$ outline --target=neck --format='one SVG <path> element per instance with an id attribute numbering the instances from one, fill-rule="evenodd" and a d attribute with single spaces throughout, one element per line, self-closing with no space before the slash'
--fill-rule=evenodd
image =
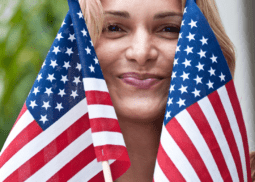
<path id="1" fill-rule="evenodd" d="M 157 119 L 150 122 L 140 121 L 142 122 L 125 119 L 119 117 L 119 123 L 125 142 L 131 162 L 131 166 L 125 174 L 119 178 L 120 179 L 115 182 L 136 181 L 139 179 L 140 182 L 147 181 L 152 181 L 153 175 L 156 159 L 160 138 L 161 131 L 164 117 L 164 114 Z"/>

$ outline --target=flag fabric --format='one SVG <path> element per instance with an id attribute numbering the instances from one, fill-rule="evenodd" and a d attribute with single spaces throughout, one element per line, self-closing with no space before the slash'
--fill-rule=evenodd
<path id="1" fill-rule="evenodd" d="M 101 161 L 109 160 L 113 180 L 115 180 L 123 174 L 130 166 L 130 162 L 125 144 L 111 100 L 91 39 L 82 14 L 78 0 L 68 0 L 69 10 L 49 51 L 39 73 L 23 107 L 2 149 L 0 160 L 0 182 L 17 181 L 62 181 L 84 181 L 95 182 L 104 181 Z"/>
<path id="2" fill-rule="evenodd" d="M 190 181 L 194 182 L 203 181 L 246 181 L 251 182 L 251 177 L 248 147 L 246 131 L 239 103 L 229 68 L 216 38 L 206 19 L 194 0 L 187 0 L 183 14 L 183 18 L 176 51 L 164 121 L 158 151 L 153 179 L 155 182 L 182 181 Z"/>

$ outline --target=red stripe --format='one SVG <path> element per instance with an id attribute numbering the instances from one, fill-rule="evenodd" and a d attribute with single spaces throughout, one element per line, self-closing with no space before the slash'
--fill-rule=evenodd
<path id="1" fill-rule="evenodd" d="M 186 181 L 178 169 L 169 157 L 163 148 L 161 142 L 159 145 L 157 157 L 158 164 L 160 167 L 162 171 L 165 175 L 169 181 L 173 181 L 184 182 Z M 169 170 L 170 169 L 172 170 Z"/>
<path id="2" fill-rule="evenodd" d="M 54 182 L 59 181 L 59 182 L 63 181 L 67 181 L 70 179 L 82 169 L 96 158 L 93 145 L 92 144 L 86 148 L 62 168 L 53 176 L 48 180 L 46 181 L 50 182 Z M 83 180 L 81 179 L 80 179 L 81 181 Z"/>
<path id="3" fill-rule="evenodd" d="M 187 158 L 192 166 L 194 170 L 197 174 L 200 180 L 201 181 L 205 181 L 210 182 L 208 181 L 213 181 L 202 159 L 194 145 L 187 134 L 186 133 L 176 119 L 177 118 L 173 118 L 166 126 L 166 128 L 169 133 L 175 141 L 184 154 Z"/>
<path id="4" fill-rule="evenodd" d="M 87 100 L 87 104 L 90 105 L 96 104 L 107 105 L 111 105 L 112 107 L 112 102 L 110 96 L 108 92 L 98 91 L 85 91 L 86 98 Z"/>
<path id="5" fill-rule="evenodd" d="M 232 182 L 231 174 L 230 173 L 228 169 L 227 165 L 225 161 L 219 145 L 211 128 L 203 112 L 199 106 L 198 103 L 196 103 L 186 109 L 193 119 L 206 142 L 212 154 L 218 168 L 223 180 L 227 182 Z"/>
<path id="6" fill-rule="evenodd" d="M 247 176 L 248 182 L 252 182 L 251 176 L 250 163 L 249 151 L 247 135 L 245 125 L 243 118 L 241 109 L 240 105 L 236 92 L 233 80 L 232 80 L 226 84 L 226 89 L 230 99 L 230 101 L 232 105 L 238 125 L 239 128 L 241 133 L 243 143 L 243 147 L 245 152 L 246 166 L 247 172 Z"/>
<path id="7" fill-rule="evenodd" d="M 18 116 L 18 117 L 15 122 L 12 128 L 14 127 L 23 114 L 27 111 L 26 102 L 25 102 Z"/>
<path id="8" fill-rule="evenodd" d="M 35 155 L 27 161 L 11 174 L 5 181 L 24 181 L 31 176 L 46 164 L 57 155 L 65 148 L 77 138 L 82 134 L 89 129 L 90 125 L 89 124 L 88 114 L 85 114 L 78 120 L 74 123 L 49 144 Z M 40 143 L 40 141 L 37 142 Z"/>
<path id="9" fill-rule="evenodd" d="M 121 133 L 121 130 L 119 125 L 118 120 L 110 118 L 93 118 L 95 119 L 90 119 L 91 128 L 93 133 L 95 132 L 108 131 L 117 132 Z"/>
<path id="10" fill-rule="evenodd" d="M 35 122 L 37 121 L 33 121 L 24 129 L 19 133 L 16 137 L 7 147 L 2 154 L 0 158 L 0 168 L 13 156 L 22 148 L 28 143 L 41 133 L 43 131 L 40 126 Z"/>
<path id="11" fill-rule="evenodd" d="M 124 154 L 128 155 L 127 154 L 127 150 L 125 146 L 117 145 L 104 145 L 102 146 L 97 146 L 95 147 L 95 151 L 98 161 L 105 161 L 111 159 L 117 159 L 119 158 Z"/>
<path id="12" fill-rule="evenodd" d="M 112 174 L 113 181 L 117 180 L 117 179 L 127 171 L 131 164 L 129 160 L 128 154 L 127 152 L 123 152 L 121 156 L 115 161 L 111 164 L 110 163 L 110 167 Z M 90 180 L 87 182 L 99 182 L 104 181 L 103 172 L 104 171 L 101 171 Z"/>
<path id="13" fill-rule="evenodd" d="M 239 178 L 239 181 L 243 181 L 243 174 L 241 160 L 237 145 L 235 140 L 233 132 L 232 132 L 230 124 L 227 116 L 220 98 L 217 91 L 214 92 L 207 96 L 208 97 L 211 103 L 219 121 L 222 129 L 227 141 L 229 147 L 235 163 L 237 170 Z"/>

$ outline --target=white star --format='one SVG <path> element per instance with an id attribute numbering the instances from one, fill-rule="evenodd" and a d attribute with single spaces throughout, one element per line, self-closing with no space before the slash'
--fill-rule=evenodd
<path id="1" fill-rule="evenodd" d="M 39 106 L 35 103 L 36 101 L 35 99 L 33 102 L 32 100 L 29 106 L 32 107 L 33 110 L 35 106 Z"/>
<path id="2" fill-rule="evenodd" d="M 179 97 L 179 101 L 176 103 L 179 104 L 179 107 L 184 106 L 185 106 L 185 102 L 184 104 L 185 100 L 183 100 L 180 98 Z"/>
<path id="3" fill-rule="evenodd" d="M 59 91 L 58 96 L 59 94 L 62 98 L 65 94 L 66 96 L 65 89 L 61 90 L 60 88 Z"/>
<path id="4" fill-rule="evenodd" d="M 184 82 L 186 80 L 184 79 L 189 79 L 188 75 L 191 73 L 187 73 L 187 75 L 183 70 L 183 75 L 179 77 L 182 77 L 183 79 Z"/>
<path id="5" fill-rule="evenodd" d="M 191 34 L 189 31 L 189 36 L 185 37 L 189 39 L 189 43 L 191 40 L 195 40 L 194 35 L 195 37 L 195 34 Z"/>
<path id="6" fill-rule="evenodd" d="M 84 17 L 83 16 L 83 15 L 81 11 L 78 13 L 77 14 L 79 15 L 79 19 Z"/>
<path id="7" fill-rule="evenodd" d="M 99 64 L 99 59 L 98 61 L 97 57 L 94 58 L 95 64 Z"/>
<path id="8" fill-rule="evenodd" d="M 184 87 L 182 84 L 180 89 L 177 89 L 181 91 L 181 94 L 185 93 L 183 92 L 189 93 L 187 91 L 187 87 L 189 86 Z"/>
<path id="9" fill-rule="evenodd" d="M 198 54 L 200 55 L 200 59 L 203 57 L 207 58 L 206 57 L 205 55 L 206 51 L 203 51 L 202 48 Z"/>
<path id="10" fill-rule="evenodd" d="M 54 77 L 54 73 L 50 75 L 49 73 L 48 76 L 47 80 L 51 81 L 52 83 L 52 81 L 57 79 Z"/>
<path id="11" fill-rule="evenodd" d="M 43 73 L 37 75 L 39 76 L 37 78 L 38 82 L 42 79 L 42 75 L 41 77 L 42 74 Z"/>
<path id="12" fill-rule="evenodd" d="M 187 55 L 190 53 L 194 53 L 192 51 L 193 47 L 191 47 L 187 46 L 187 47 L 184 51 L 188 52 L 187 53 Z"/>
<path id="13" fill-rule="evenodd" d="M 60 88 L 59 91 L 58 96 L 59 94 L 62 98 L 64 94 L 65 96 L 66 94 L 64 90 L 66 89 L 61 90 Z"/>
<path id="14" fill-rule="evenodd" d="M 42 119 L 38 120 L 43 122 L 44 125 L 46 121 L 48 121 L 47 117 L 46 119 L 47 115 L 43 116 L 41 114 L 41 118 Z"/>
<path id="15" fill-rule="evenodd" d="M 93 46 L 93 43 L 90 39 L 91 46 Z"/>
<path id="16" fill-rule="evenodd" d="M 59 50 L 59 46 L 55 47 L 54 45 L 54 50 L 51 52 L 53 52 L 57 55 L 58 52 L 62 52 Z"/>
<path id="17" fill-rule="evenodd" d="M 207 43 L 208 39 L 204 38 L 204 35 L 200 41 L 202 42 L 202 45 L 207 44 L 209 43 Z"/>
<path id="18" fill-rule="evenodd" d="M 83 36 L 87 36 L 87 32 L 84 28 L 81 32 L 83 33 Z"/>
<path id="19" fill-rule="evenodd" d="M 48 94 L 49 97 L 51 93 L 53 93 L 51 89 L 53 88 L 51 86 L 50 88 L 46 88 L 46 91 L 44 93 Z"/>
<path id="20" fill-rule="evenodd" d="M 59 42 L 61 38 L 65 38 L 62 36 L 62 32 L 56 35 L 58 36 L 54 39 L 58 39 Z"/>
<path id="21" fill-rule="evenodd" d="M 179 33 L 178 40 L 182 38 L 182 33 Z"/>
<path id="22" fill-rule="evenodd" d="M 44 107 L 47 111 L 48 107 L 52 107 L 49 105 L 49 100 L 48 102 L 44 102 L 43 100 L 43 106 L 41 107 Z"/>
<path id="23" fill-rule="evenodd" d="M 196 81 L 196 84 L 201 83 L 202 85 L 202 81 L 201 81 L 203 77 L 199 77 L 197 74 L 197 78 L 193 79 Z"/>
<path id="24" fill-rule="evenodd" d="M 72 24 L 69 25 L 72 26 L 73 26 L 73 22 Z"/>
<path id="25" fill-rule="evenodd" d="M 54 108 L 57 109 L 60 111 L 62 108 L 63 110 L 62 103 L 57 103 L 57 106 Z"/>
<path id="26" fill-rule="evenodd" d="M 169 113 L 167 110 L 167 113 L 165 117 L 166 117 L 167 120 L 168 118 L 172 116 L 170 116 L 171 110 Z"/>
<path id="27" fill-rule="evenodd" d="M 200 96 L 200 90 L 196 90 L 196 87 L 195 89 L 192 93 L 194 94 L 194 97 Z"/>
<path id="28" fill-rule="evenodd" d="M 79 80 L 80 76 L 78 77 L 74 77 L 74 81 L 72 82 L 76 83 L 76 87 L 78 84 L 78 83 L 82 82 Z"/>
<path id="29" fill-rule="evenodd" d="M 177 70 L 176 72 L 172 72 L 172 73 L 171 79 L 174 80 L 172 79 L 176 78 L 176 76 Z"/>
<path id="30" fill-rule="evenodd" d="M 205 85 L 208 85 L 208 89 L 213 88 L 213 84 L 215 83 L 211 82 L 210 83 L 210 79 L 209 82 Z"/>
<path id="31" fill-rule="evenodd" d="M 77 39 L 73 36 L 76 34 L 69 34 L 69 36 L 68 41 L 70 39 L 72 43 L 73 41 L 73 40 Z"/>
<path id="32" fill-rule="evenodd" d="M 71 46 L 70 50 L 68 47 L 67 50 L 65 53 L 69 55 L 69 56 L 73 53 L 72 48 Z"/>
<path id="33" fill-rule="evenodd" d="M 169 90 L 170 92 L 170 93 L 175 90 L 175 88 L 174 90 L 175 85 L 171 85 Z"/>
<path id="34" fill-rule="evenodd" d="M 69 96 L 71 96 L 75 99 L 76 96 L 78 96 L 77 91 L 76 89 L 76 91 L 72 91 L 72 94 Z"/>
<path id="35" fill-rule="evenodd" d="M 39 86 L 33 89 L 35 90 L 32 92 L 36 95 L 39 91 L 40 92 L 38 88 L 39 88 Z"/>
<path id="36" fill-rule="evenodd" d="M 181 63 L 185 65 L 185 69 L 187 66 L 191 66 L 190 61 L 191 63 L 191 60 L 187 60 L 185 57 L 185 62 Z"/>
<path id="37" fill-rule="evenodd" d="M 215 57 L 214 55 L 210 58 L 212 61 L 213 64 L 214 62 L 217 63 L 217 57 Z"/>
<path id="38" fill-rule="evenodd" d="M 66 70 L 70 67 L 71 67 L 69 63 L 70 62 L 64 62 L 64 66 L 62 66 L 66 68 Z"/>
<path id="39" fill-rule="evenodd" d="M 181 45 L 180 45 L 176 47 L 176 53 L 180 51 L 180 49 Z"/>
<path id="40" fill-rule="evenodd" d="M 42 68 L 46 65 L 45 61 L 46 63 L 46 59 L 43 63 Z"/>
<path id="41" fill-rule="evenodd" d="M 181 25 L 181 27 L 185 25 L 184 22 L 186 20 L 182 20 Z"/>
<path id="42" fill-rule="evenodd" d="M 80 72 L 81 70 L 81 64 L 77 63 L 76 70 L 77 68 Z"/>
<path id="43" fill-rule="evenodd" d="M 60 81 L 63 81 L 65 85 L 65 83 L 67 80 L 68 82 L 67 75 L 65 76 L 61 75 L 62 77 Z"/>
<path id="44" fill-rule="evenodd" d="M 169 107 L 171 104 L 173 104 L 172 99 L 173 101 L 173 98 L 169 98 L 167 103 Z"/>
<path id="45" fill-rule="evenodd" d="M 91 72 L 95 72 L 95 69 L 91 63 L 91 66 L 89 68 Z"/>
<path id="46" fill-rule="evenodd" d="M 210 73 L 210 76 L 214 75 L 215 77 L 215 71 L 217 70 L 212 69 L 212 66 L 208 72 Z"/>
<path id="47" fill-rule="evenodd" d="M 222 71 L 220 76 L 219 76 L 221 80 L 221 81 L 225 81 L 225 75 L 223 75 Z"/>
<path id="48" fill-rule="evenodd" d="M 91 54 L 91 51 L 90 53 L 91 49 L 89 49 L 88 45 L 86 49 L 85 49 L 87 53 L 87 54 Z"/>
<path id="49" fill-rule="evenodd" d="M 66 24 L 63 20 L 61 27 Z"/>
<path id="50" fill-rule="evenodd" d="M 185 7 L 183 14 L 187 13 L 187 7 Z"/>
<path id="51" fill-rule="evenodd" d="M 196 22 L 197 24 L 197 21 L 193 21 L 191 18 L 191 22 L 187 25 L 190 25 L 192 30 L 193 27 L 197 27 Z"/>
<path id="52" fill-rule="evenodd" d="M 174 63 L 173 64 L 174 66 L 178 64 L 178 59 L 174 59 Z"/>
<path id="53" fill-rule="evenodd" d="M 200 64 L 200 61 L 199 63 L 196 67 L 198 68 L 198 71 L 203 70 L 205 70 L 203 68 L 204 64 Z"/>
<path id="54" fill-rule="evenodd" d="M 50 66 L 54 67 L 52 68 L 54 69 L 58 64 L 55 62 L 58 60 L 53 61 L 52 59 L 51 62 Z"/>

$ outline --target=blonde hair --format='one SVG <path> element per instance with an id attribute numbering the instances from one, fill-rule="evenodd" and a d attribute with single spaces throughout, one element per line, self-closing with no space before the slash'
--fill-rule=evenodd
<path id="1" fill-rule="evenodd" d="M 208 21 L 211 27 L 214 32 L 223 52 L 229 66 L 232 76 L 233 77 L 234 77 L 235 65 L 235 52 L 233 43 L 231 41 L 227 35 L 224 28 L 216 5 L 215 0 L 196 0 L 197 4 L 200 9 Z M 84 15 L 87 27 L 93 43 L 95 45 L 102 32 L 104 16 L 103 9 L 102 5 L 100 0 L 79 0 L 80 5 L 83 15 Z M 182 10 L 183 12 L 186 2 L 186 0 L 182 0 Z"/>

